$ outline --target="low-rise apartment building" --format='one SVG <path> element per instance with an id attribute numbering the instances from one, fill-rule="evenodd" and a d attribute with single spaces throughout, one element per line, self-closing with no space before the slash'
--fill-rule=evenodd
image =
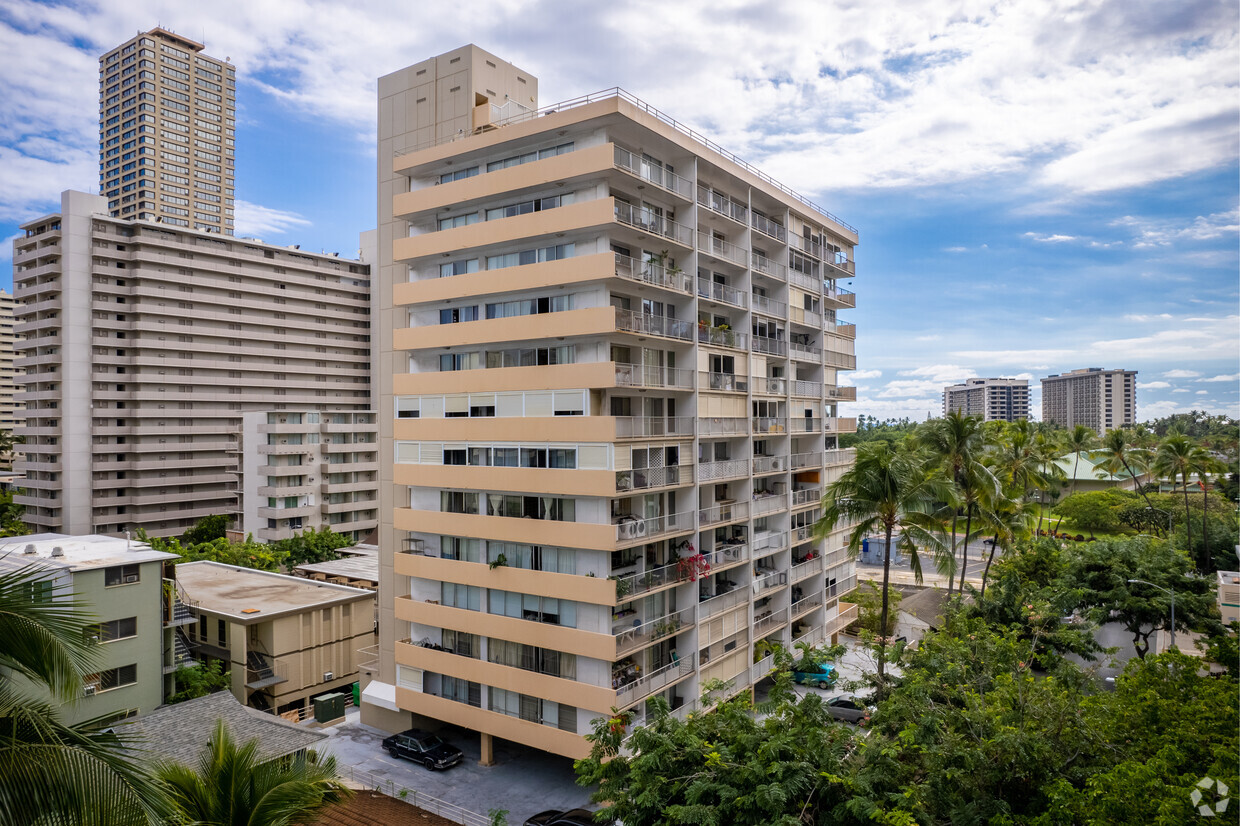
<path id="1" fill-rule="evenodd" d="M 53 574 L 44 585 L 29 595 L 32 600 L 49 600 L 71 593 L 85 604 L 93 620 L 85 633 L 97 643 L 95 671 L 85 677 L 83 696 L 61 708 L 61 720 L 70 725 L 99 718 L 121 719 L 153 711 L 175 690 L 174 670 L 192 662 L 182 629 L 193 620 L 178 597 L 172 564 L 176 555 L 154 550 L 146 543 L 120 538 L 91 535 L 38 534 L 5 539 L 0 567 L 8 571 L 32 564 Z"/>
<path id="2" fill-rule="evenodd" d="M 286 539 L 303 530 L 326 526 L 356 542 L 372 536 L 378 525 L 378 461 L 377 426 L 374 412 L 331 412 L 280 410 L 244 414 L 242 435 L 241 530 L 265 542 Z"/>
<path id="3" fill-rule="evenodd" d="M 195 622 L 187 630 L 196 655 L 205 661 L 219 660 L 232 677 L 232 693 L 243 705 L 280 712 L 305 708 L 310 699 L 321 694 L 344 690 L 358 680 L 358 650 L 375 644 L 374 592 L 320 581 L 206 561 L 178 564 L 177 578 Z"/>

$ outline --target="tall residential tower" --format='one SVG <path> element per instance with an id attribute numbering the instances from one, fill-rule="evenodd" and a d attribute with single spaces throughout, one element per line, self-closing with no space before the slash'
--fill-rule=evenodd
<path id="1" fill-rule="evenodd" d="M 1136 421 L 1136 372 L 1120 369 L 1084 368 L 1065 373 L 1052 375 L 1042 379 L 1042 420 L 1067 428 L 1080 424 L 1090 428 L 1100 435 L 1110 430 L 1131 425 Z"/>
<path id="2" fill-rule="evenodd" d="M 944 415 L 954 412 L 960 412 L 966 415 L 980 417 L 987 421 L 1015 421 L 1029 418 L 1029 383 L 1027 379 L 1004 378 L 971 378 L 962 383 L 944 388 L 943 395 Z"/>
<path id="3" fill-rule="evenodd" d="M 235 68 L 229 63 L 203 54 L 203 45 L 158 27 L 135 37 L 99 58 L 100 193 L 107 198 L 110 215 L 120 218 L 155 221 L 174 226 L 232 235 L 234 226 L 235 150 Z"/>
<path id="4" fill-rule="evenodd" d="M 852 278 L 856 229 L 631 96 L 615 90 L 538 110 L 536 77 L 470 45 L 385 76 L 379 80 L 379 261 L 376 300 L 381 460 L 380 674 L 365 688 L 367 721 L 395 730 L 425 716 L 479 731 L 484 762 L 496 736 L 572 757 L 587 753 L 591 721 L 619 706 L 641 723 L 648 699 L 659 694 L 681 715 L 698 706 L 701 686 L 717 677 L 742 690 L 770 671 L 763 642 L 828 641 L 856 612 L 840 600 L 855 584 L 841 530 L 824 541 L 813 536 L 823 490 L 852 460 L 836 439 L 856 426 L 836 406 L 855 397 L 836 374 L 855 367 L 854 327 L 836 316 L 856 300 L 839 282 Z"/>

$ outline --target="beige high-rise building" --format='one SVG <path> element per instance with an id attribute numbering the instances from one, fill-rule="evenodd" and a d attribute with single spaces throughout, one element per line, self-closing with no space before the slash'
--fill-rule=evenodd
<path id="1" fill-rule="evenodd" d="M 15 468 L 27 476 L 24 493 L 16 499 L 26 506 L 25 521 L 38 531 L 75 534 L 114 533 L 144 527 L 151 535 L 177 535 L 203 515 L 236 512 L 242 415 L 246 412 L 289 409 L 349 412 L 371 410 L 369 265 L 363 262 L 146 222 L 111 218 L 106 198 L 67 190 L 59 212 L 21 224 L 23 235 L 13 242 L 17 352 L 26 422 L 16 430 L 27 439 Z M 361 464 L 373 467 L 373 454 Z"/>
<path id="2" fill-rule="evenodd" d="M 1100 435 L 1110 430 L 1135 424 L 1136 418 L 1136 372 L 1120 369 L 1084 368 L 1061 374 L 1052 375 L 1042 379 L 1042 420 L 1067 428 L 1080 424 L 1090 428 Z"/>
<path id="3" fill-rule="evenodd" d="M 485 762 L 494 736 L 574 757 L 587 753 L 591 722 L 618 706 L 642 723 L 650 697 L 661 696 L 681 715 L 697 707 L 702 685 L 719 677 L 741 692 L 770 671 L 762 642 L 829 641 L 856 613 L 841 601 L 855 583 L 841 530 L 821 542 L 811 535 L 823 490 L 852 460 L 836 439 L 856 425 L 836 410 L 854 391 L 838 386 L 837 371 L 855 368 L 853 325 L 836 316 L 856 300 L 839 282 L 852 278 L 856 229 L 626 93 L 614 91 L 538 109 L 536 77 L 470 45 L 380 78 L 378 144 L 379 269 L 376 284 L 381 470 L 380 666 L 365 692 L 365 720 L 392 730 L 429 717 L 479 732 Z"/>
<path id="4" fill-rule="evenodd" d="M 981 417 L 985 421 L 1003 421 L 1014 422 L 1029 417 L 1029 383 L 1027 379 L 1004 378 L 971 378 L 962 383 L 943 388 L 944 416 L 956 411 L 969 416 Z"/>
<path id="5" fill-rule="evenodd" d="M 128 219 L 159 221 L 164 224 L 232 235 L 234 226 L 235 174 L 235 68 L 229 63 L 203 54 L 203 45 L 160 27 L 138 35 L 99 58 L 100 192 L 107 198 L 110 215 Z"/>
<path id="6" fill-rule="evenodd" d="M 16 337 L 14 331 L 14 297 L 8 292 L 0 289 L 0 430 L 11 434 L 18 423 L 17 412 L 21 407 L 15 400 L 17 389 L 16 381 L 17 371 L 14 364 Z"/>

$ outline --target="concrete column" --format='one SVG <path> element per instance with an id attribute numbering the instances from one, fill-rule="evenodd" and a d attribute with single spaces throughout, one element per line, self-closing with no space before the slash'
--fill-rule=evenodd
<path id="1" fill-rule="evenodd" d="M 495 760 L 493 754 L 492 736 L 485 733 L 480 733 L 480 744 L 481 748 L 480 765 L 485 766 L 490 766 L 495 765 Z"/>

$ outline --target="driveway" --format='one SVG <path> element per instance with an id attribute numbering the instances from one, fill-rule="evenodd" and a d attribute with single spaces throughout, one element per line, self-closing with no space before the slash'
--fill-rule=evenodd
<path id="1" fill-rule="evenodd" d="M 403 789 L 410 789 L 409 802 L 417 802 L 413 792 L 428 795 L 483 815 L 494 809 L 508 809 L 507 822 L 516 826 L 533 814 L 547 809 L 598 808 L 589 804 L 590 789 L 577 786 L 571 760 L 505 741 L 495 740 L 494 754 L 497 763 L 489 767 L 481 767 L 478 735 L 450 727 L 442 729 L 439 734 L 463 751 L 466 757 L 459 765 L 444 771 L 433 772 L 411 762 L 392 757 L 382 750 L 381 742 L 387 734 L 361 724 L 358 710 L 350 708 L 344 723 L 323 730 L 332 736 L 322 750 L 334 755 L 345 777 L 349 776 L 349 767 L 395 787 L 382 790 L 397 794 Z"/>

